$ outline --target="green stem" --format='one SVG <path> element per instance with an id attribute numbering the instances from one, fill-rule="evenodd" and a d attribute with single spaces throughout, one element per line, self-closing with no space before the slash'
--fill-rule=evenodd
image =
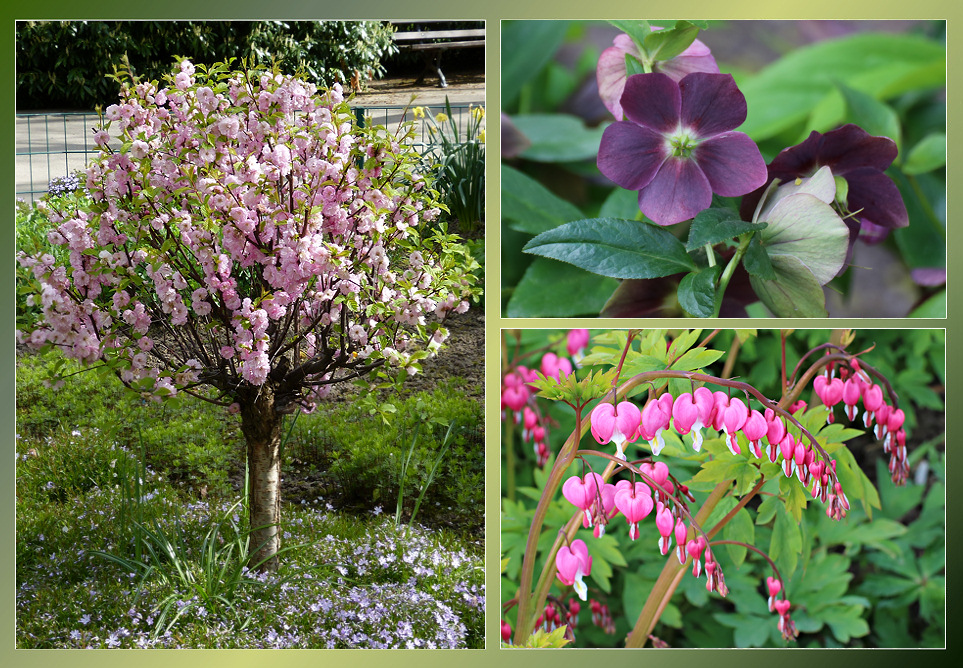
<path id="1" fill-rule="evenodd" d="M 676 588 L 686 565 L 680 564 L 675 555 L 670 553 L 666 561 L 665 565 L 647 599 L 642 611 L 626 641 L 626 647 L 642 647 L 645 643 L 664 609 Z M 696 516 L 696 521 L 703 525 L 718 503 L 725 495 L 731 485 L 731 481 L 726 481 L 716 486 L 710 494 Z"/>
<path id="2" fill-rule="evenodd" d="M 717 266 L 716 265 L 715 257 L 714 253 L 712 249 L 712 244 L 707 243 L 705 246 L 709 268 Z"/>
<path id="3" fill-rule="evenodd" d="M 718 318 L 722 301 L 722 297 L 736 269 L 746 252 L 750 243 L 754 233 L 750 232 L 743 236 L 738 247 L 720 277 L 716 295 L 714 316 Z"/>

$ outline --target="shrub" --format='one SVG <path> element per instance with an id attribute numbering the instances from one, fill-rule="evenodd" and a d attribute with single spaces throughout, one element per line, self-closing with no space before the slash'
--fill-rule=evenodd
<path id="1" fill-rule="evenodd" d="M 276 62 L 287 71 L 299 71 L 320 85 L 347 84 L 358 73 L 361 81 L 384 75 L 383 60 L 396 50 L 391 37 L 392 27 L 376 21 L 22 21 L 17 24 L 17 70 L 18 104 L 21 109 L 105 107 L 116 99 L 120 87 L 108 77 L 127 62 L 144 79 L 158 79 L 169 70 L 169 63 L 180 55 L 207 64 L 231 58 L 249 58 L 268 65 Z"/>
<path id="2" fill-rule="evenodd" d="M 375 414 L 386 405 L 349 404 L 313 415 L 299 416 L 286 448 L 286 455 L 330 469 L 347 500 L 368 507 L 379 505 L 393 507 L 398 494 L 399 471 L 406 457 L 416 429 L 420 425 L 419 437 L 412 455 L 406 484 L 405 506 L 409 512 L 431 469 L 450 423 L 455 421 L 460 428 L 453 433 L 451 449 L 443 460 L 427 493 L 420 514 L 453 513 L 480 523 L 483 502 L 484 466 L 483 410 L 481 405 L 466 396 L 455 380 L 449 380 L 436 390 L 417 393 L 389 406 L 386 420 L 378 423 Z"/>

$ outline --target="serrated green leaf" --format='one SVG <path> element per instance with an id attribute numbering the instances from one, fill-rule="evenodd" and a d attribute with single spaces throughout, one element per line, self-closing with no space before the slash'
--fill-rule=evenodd
<path id="1" fill-rule="evenodd" d="M 598 218 L 570 222 L 552 230 L 540 234 L 526 244 L 524 252 L 563 261 L 599 275 L 622 279 L 636 279 L 655 278 L 692 270 L 696 267 L 682 245 L 671 233 L 654 225 L 619 219 Z"/>
<path id="2" fill-rule="evenodd" d="M 671 369 L 675 370 L 692 371 L 703 368 L 715 362 L 725 354 L 725 351 L 721 351 L 712 349 L 706 349 L 701 347 L 690 350 L 672 364 Z"/>
<path id="3" fill-rule="evenodd" d="M 711 245 L 732 239 L 744 233 L 765 228 L 766 223 L 755 223 L 743 221 L 732 211 L 722 208 L 711 208 L 704 210 L 697 214 L 691 223 L 686 248 L 690 252 L 706 245 Z"/>

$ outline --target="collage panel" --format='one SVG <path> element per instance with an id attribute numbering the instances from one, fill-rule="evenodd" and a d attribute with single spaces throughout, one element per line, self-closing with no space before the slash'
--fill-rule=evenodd
<path id="1" fill-rule="evenodd" d="M 570 317 L 740 317 L 941 318 L 946 316 L 946 21 L 772 21 L 616 21 L 504 20 L 501 25 L 502 160 L 501 165 L 502 315 L 511 318 Z"/>
<path id="2" fill-rule="evenodd" d="M 150 21 L 17 21 L 16 292 L 16 356 L 10 377 L 17 467 L 10 481 L 10 571 L 11 649 L 485 649 L 484 211 L 485 183 L 485 20 Z"/>
<path id="3" fill-rule="evenodd" d="M 941 648 L 946 646 L 945 329 L 566 329 L 505 329 L 501 330 L 501 647 L 642 648 Z"/>

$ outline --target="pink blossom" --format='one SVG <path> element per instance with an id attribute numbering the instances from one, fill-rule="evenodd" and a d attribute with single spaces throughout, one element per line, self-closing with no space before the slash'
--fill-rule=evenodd
<path id="1" fill-rule="evenodd" d="M 570 546 L 565 545 L 560 548 L 556 554 L 557 577 L 565 585 L 573 586 L 576 593 L 582 601 L 587 600 L 587 587 L 582 578 L 591 574 L 592 558 L 588 553 L 586 544 L 580 539 L 574 539 Z"/>
<path id="2" fill-rule="evenodd" d="M 638 431 L 641 419 L 641 412 L 635 404 L 624 400 L 616 406 L 604 402 L 597 405 L 590 415 L 591 429 L 593 435 L 600 444 L 615 443 L 617 449 L 616 457 L 625 461 L 624 447 L 626 443 L 634 442 L 638 437 Z"/>

